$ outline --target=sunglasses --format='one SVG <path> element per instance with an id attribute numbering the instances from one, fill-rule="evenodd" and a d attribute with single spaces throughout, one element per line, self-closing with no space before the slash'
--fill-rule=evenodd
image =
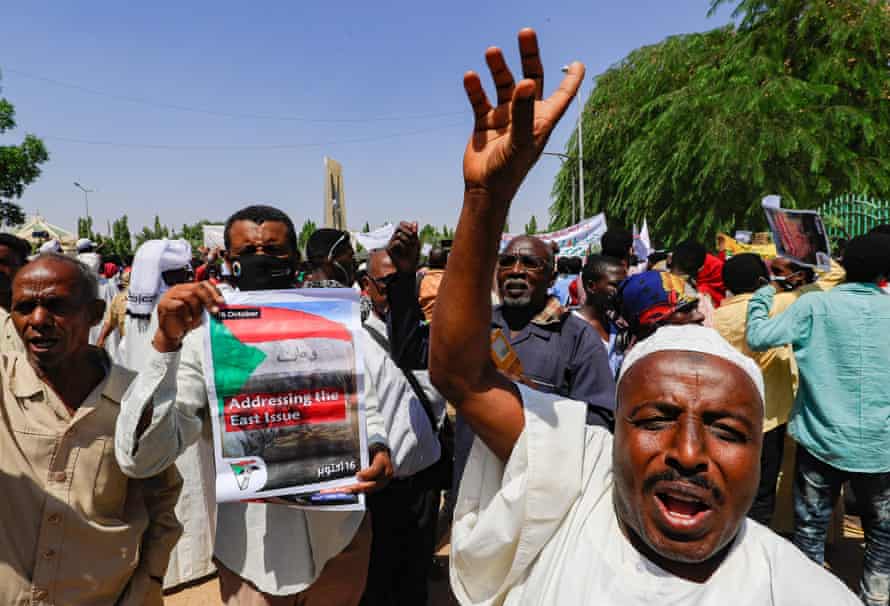
<path id="1" fill-rule="evenodd" d="M 537 256 L 525 254 L 503 254 L 499 256 L 498 265 L 501 268 L 512 268 L 518 263 L 527 270 L 540 271 L 548 267 L 549 263 L 544 259 Z"/>

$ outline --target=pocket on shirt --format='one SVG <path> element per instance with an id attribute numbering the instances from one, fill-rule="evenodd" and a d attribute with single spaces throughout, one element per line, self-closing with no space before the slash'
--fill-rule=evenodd
<path id="1" fill-rule="evenodd" d="M 97 466 L 93 492 L 93 505 L 97 514 L 103 517 L 123 520 L 128 493 L 129 478 L 123 474 L 117 463 L 114 452 L 114 442 L 112 438 L 103 438 L 102 453 Z"/>

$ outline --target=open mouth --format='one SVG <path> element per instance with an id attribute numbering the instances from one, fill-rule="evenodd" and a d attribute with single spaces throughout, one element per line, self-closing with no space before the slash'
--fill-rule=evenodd
<path id="1" fill-rule="evenodd" d="M 691 491 L 671 489 L 664 489 L 655 493 L 655 499 L 662 517 L 669 527 L 678 531 L 685 532 L 695 531 L 701 527 L 714 511 L 709 501 L 701 496 L 697 496 Z"/>
<path id="2" fill-rule="evenodd" d="M 36 353 L 40 353 L 48 351 L 52 349 L 57 345 L 59 341 L 58 338 L 42 337 L 40 338 L 33 338 L 28 341 L 29 348 Z"/>
<path id="3" fill-rule="evenodd" d="M 522 296 L 528 292 L 529 288 L 528 284 L 523 281 L 507 281 L 504 285 L 504 289 L 505 293 L 511 296 L 516 297 Z"/>

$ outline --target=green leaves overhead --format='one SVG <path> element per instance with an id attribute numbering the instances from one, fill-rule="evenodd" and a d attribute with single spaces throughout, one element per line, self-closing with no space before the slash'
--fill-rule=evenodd
<path id="1" fill-rule="evenodd" d="M 596 79 L 596 87 L 585 106 L 584 138 L 585 217 L 605 209 L 611 221 L 628 224 L 648 218 L 652 231 L 674 241 L 693 235 L 704 241 L 720 229 L 763 227 L 760 197 L 778 192 L 787 206 L 816 207 L 831 196 L 850 191 L 886 196 L 890 191 L 890 16 L 886 3 L 867 0 L 748 0 L 737 4 L 738 27 L 725 27 L 704 33 L 671 37 L 656 45 L 640 48 Z M 554 183 L 553 225 L 567 225 L 571 205 L 571 182 L 576 168 L 566 163 Z M 568 153 L 577 153 L 574 135 L 567 145 Z M 712 1 L 713 10 L 728 0 Z"/>

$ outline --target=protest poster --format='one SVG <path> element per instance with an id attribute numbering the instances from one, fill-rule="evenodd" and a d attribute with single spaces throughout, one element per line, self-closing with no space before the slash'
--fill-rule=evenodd
<path id="1" fill-rule="evenodd" d="M 534 234 L 534 236 L 548 243 L 555 242 L 560 248 L 560 256 L 568 257 L 573 256 L 586 256 L 592 249 L 595 253 L 600 247 L 600 240 L 607 229 L 606 216 L 601 213 L 577 224 L 552 232 Z M 511 240 L 523 234 L 503 234 L 501 238 L 500 250 L 503 251 Z"/>
<path id="2" fill-rule="evenodd" d="M 778 255 L 790 259 L 803 266 L 827 270 L 830 266 L 830 246 L 827 233 L 821 217 L 817 211 L 809 210 L 794 210 L 780 208 L 778 196 L 767 196 L 763 201 L 763 209 L 767 218 Z"/>
<path id="3" fill-rule="evenodd" d="M 364 499 L 348 495 L 318 492 L 354 484 L 356 472 L 368 465 L 367 441 L 364 403 L 359 398 L 363 378 L 356 333 L 361 328 L 358 295 L 351 289 L 303 289 L 299 290 L 235 292 L 226 293 L 226 303 L 215 316 L 207 316 L 204 331 L 204 367 L 212 420 L 217 502 L 265 499 L 305 507 L 363 509 Z"/>

